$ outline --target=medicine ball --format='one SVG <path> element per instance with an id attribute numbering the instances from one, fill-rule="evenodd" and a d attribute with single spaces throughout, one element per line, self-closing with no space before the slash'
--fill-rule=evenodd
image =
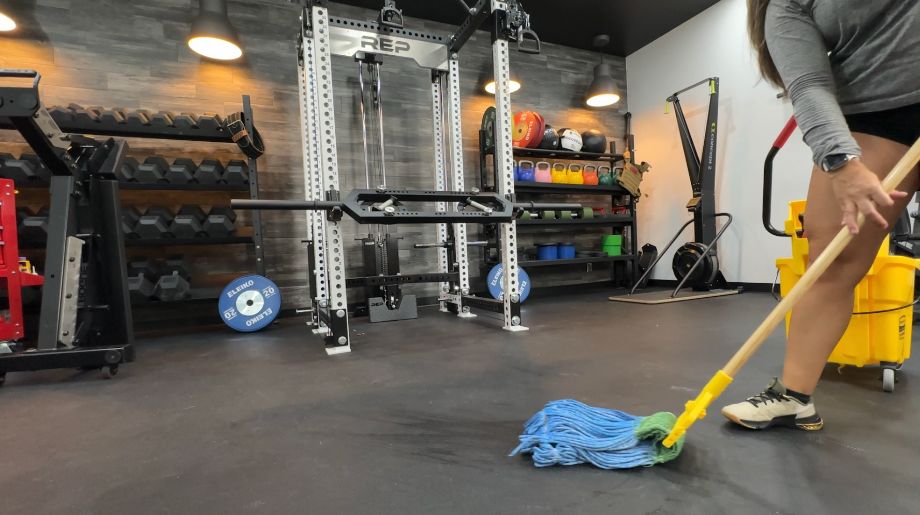
<path id="1" fill-rule="evenodd" d="M 592 129 L 582 133 L 583 151 L 593 153 L 602 153 L 606 152 L 607 142 L 605 135 L 599 131 L 594 129 Z"/>
<path id="2" fill-rule="evenodd" d="M 550 125 L 546 124 L 544 133 L 543 138 L 539 146 L 542 149 L 555 150 L 559 148 L 560 140 L 559 135 L 555 129 Z"/>
<path id="3" fill-rule="evenodd" d="M 582 150 L 583 144 L 581 134 L 572 129 L 564 128 L 559 131 L 560 141 L 560 147 L 567 150 L 578 152 Z"/>

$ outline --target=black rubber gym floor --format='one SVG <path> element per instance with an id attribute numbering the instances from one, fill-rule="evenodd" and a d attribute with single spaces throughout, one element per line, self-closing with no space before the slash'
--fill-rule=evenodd
<path id="1" fill-rule="evenodd" d="M 460 320 L 429 307 L 418 320 L 373 325 L 357 322 L 352 354 L 327 358 L 318 339 L 299 321 L 290 319 L 256 335 L 232 334 L 223 330 L 141 340 L 138 360 L 110 381 L 69 371 L 11 375 L 0 393 L 0 513 L 9 514 L 234 514 L 238 513 L 355 514 L 669 513 L 682 514 L 916 513 L 920 504 L 917 427 L 920 421 L 916 365 L 906 364 L 894 394 L 882 393 L 877 370 L 828 369 L 816 399 L 827 428 L 814 434 L 781 429 L 760 434 L 728 426 L 716 410 L 692 429 L 685 452 L 675 463 L 619 473 L 582 467 L 535 469 L 526 458 L 507 458 L 523 421 L 548 400 L 570 397 L 639 414 L 679 409 L 728 357 L 775 302 L 765 293 L 657 306 L 614 304 L 601 292 L 530 301 L 525 314 L 529 332 L 508 334 L 493 319 Z M 779 330 L 721 400 L 734 400 L 760 390 L 780 368 L 782 336 Z"/>

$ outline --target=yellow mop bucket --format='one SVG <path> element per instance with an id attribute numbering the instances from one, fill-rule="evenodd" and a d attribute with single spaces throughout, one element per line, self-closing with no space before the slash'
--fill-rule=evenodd
<path id="1" fill-rule="evenodd" d="M 853 314 L 846 331 L 829 358 L 829 362 L 844 365 L 862 366 L 873 365 L 883 367 L 883 387 L 887 392 L 894 389 L 894 370 L 910 357 L 910 349 L 913 317 L 914 285 L 915 272 L 920 266 L 920 260 L 907 257 L 888 255 L 889 242 L 886 238 L 867 274 L 855 289 Z M 808 243 L 802 232 L 802 217 L 805 207 L 805 201 L 794 201 L 789 204 L 789 217 L 785 223 L 785 231 L 792 239 L 792 257 L 776 260 L 780 276 L 780 291 L 783 296 L 793 287 L 804 272 L 808 258 Z M 786 315 L 786 326 L 788 334 L 790 315 Z"/>

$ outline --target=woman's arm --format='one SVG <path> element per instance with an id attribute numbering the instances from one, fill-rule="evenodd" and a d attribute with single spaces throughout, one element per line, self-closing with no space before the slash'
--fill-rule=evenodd
<path id="1" fill-rule="evenodd" d="M 812 149 L 814 162 L 820 166 L 825 157 L 832 154 L 844 154 L 861 155 L 860 147 L 852 136 L 836 98 L 834 80 L 823 36 L 810 15 L 797 0 L 772 0 L 767 10 L 765 29 L 766 40 L 770 54 L 782 78 L 793 104 L 796 119 L 803 132 L 805 142 Z"/>

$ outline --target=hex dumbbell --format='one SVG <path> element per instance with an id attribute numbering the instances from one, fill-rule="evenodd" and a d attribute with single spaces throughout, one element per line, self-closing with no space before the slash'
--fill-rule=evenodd
<path id="1" fill-rule="evenodd" d="M 168 275 L 164 275 L 159 278 L 154 289 L 154 297 L 162 301 L 176 301 L 185 299 L 189 296 L 190 288 L 190 283 L 177 272 L 174 272 Z"/>
<path id="2" fill-rule="evenodd" d="M 207 218 L 207 214 L 197 205 L 183 205 L 173 220 L 171 226 L 170 231 L 176 238 L 185 239 L 190 239 L 198 237 L 206 237 L 207 233 L 204 230 L 203 225 Z"/>
<path id="3" fill-rule="evenodd" d="M 212 207 L 203 225 L 203 229 L 209 237 L 215 238 L 230 237 L 235 233 L 235 226 L 236 214 L 231 208 L 225 207 Z"/>
<path id="4" fill-rule="evenodd" d="M 164 158 L 157 156 L 152 156 L 145 159 L 144 163 L 138 166 L 134 176 L 137 181 L 143 183 L 162 183 L 166 182 L 165 176 L 168 169 L 169 165 Z"/>
<path id="5" fill-rule="evenodd" d="M 132 239 L 137 239 L 141 237 L 137 230 L 138 223 L 142 215 L 136 207 L 132 206 L 122 207 L 122 228 L 125 238 Z"/>
<path id="6" fill-rule="evenodd" d="M 203 184 L 216 184 L 221 181 L 224 173 L 224 166 L 220 161 L 211 159 L 205 159 L 198 167 L 195 172 L 194 177 L 197 182 Z"/>
<path id="7" fill-rule="evenodd" d="M 167 208 L 158 206 L 154 206 L 148 208 L 140 218 L 135 229 L 139 236 L 144 239 L 156 239 L 172 237 L 170 230 L 170 226 L 174 218 L 173 213 Z"/>
<path id="8" fill-rule="evenodd" d="M 192 182 L 194 178 L 194 172 L 198 166 L 190 159 L 181 158 L 174 160 L 173 164 L 169 167 L 165 175 L 165 179 L 172 184 L 186 184 Z"/>
<path id="9" fill-rule="evenodd" d="M 247 162 L 240 160 L 231 160 L 225 169 L 223 176 L 224 182 L 231 185 L 244 185 L 248 184 L 249 178 L 249 168 Z"/>

